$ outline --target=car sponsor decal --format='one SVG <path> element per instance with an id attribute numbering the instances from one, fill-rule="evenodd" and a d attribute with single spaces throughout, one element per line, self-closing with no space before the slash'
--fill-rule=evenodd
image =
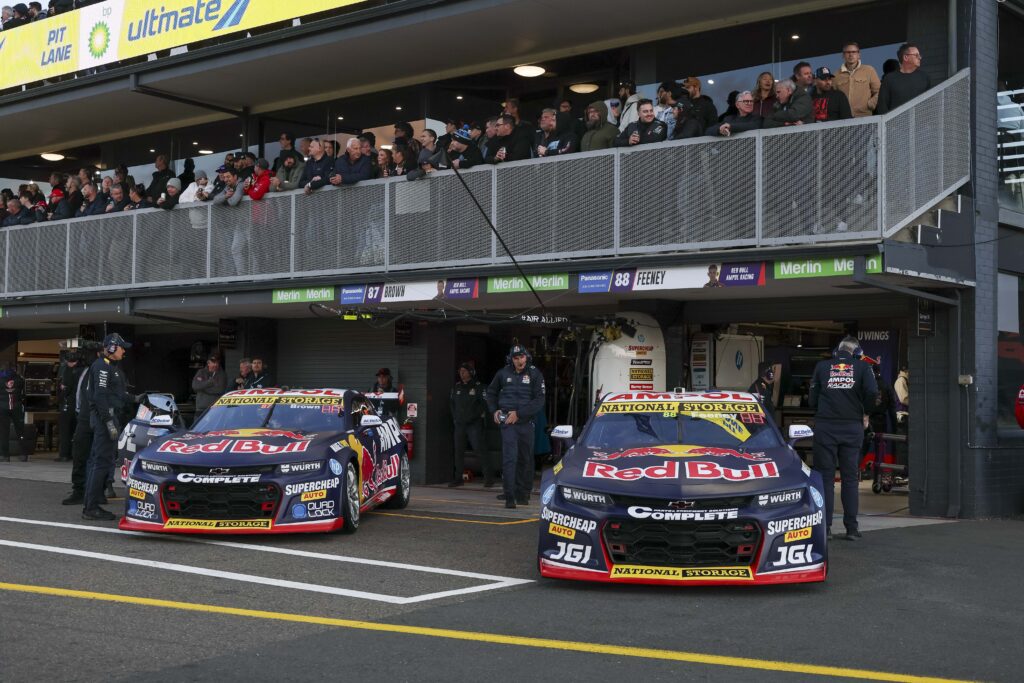
<path id="1" fill-rule="evenodd" d="M 546 506 L 550 503 L 554 496 L 555 490 L 555 485 L 551 483 L 544 491 L 542 495 L 542 504 Z"/>
<path id="2" fill-rule="evenodd" d="M 575 564 L 586 564 L 590 561 L 592 550 L 592 546 L 571 543 L 567 543 L 563 541 L 556 542 L 557 550 L 549 559 L 554 560 L 559 560 Z"/>
<path id="3" fill-rule="evenodd" d="M 606 506 L 612 503 L 611 498 L 604 494 L 565 486 L 561 487 L 563 497 L 567 502 L 585 505 L 601 505 Z"/>
<path id="4" fill-rule="evenodd" d="M 208 484 L 242 484 L 259 483 L 261 474 L 227 475 L 205 475 L 187 472 L 178 474 L 176 478 L 180 482 L 185 483 Z"/>
<path id="5" fill-rule="evenodd" d="M 325 499 L 327 495 L 327 490 L 322 489 L 317 491 L 308 491 L 301 494 L 300 500 L 303 502 L 319 500 Z"/>
<path id="6" fill-rule="evenodd" d="M 553 470 L 553 474 L 558 474 L 563 468 L 563 463 L 560 459 L 553 467 L 552 472 Z"/>
<path id="7" fill-rule="evenodd" d="M 750 394 L 719 392 L 693 393 L 645 392 L 635 392 L 631 393 L 622 393 L 611 395 L 604 399 L 604 403 L 623 401 L 729 401 L 731 411 L 734 402 L 757 403 L 756 399 Z"/>
<path id="8" fill-rule="evenodd" d="M 690 461 L 684 463 L 686 478 L 696 480 L 724 479 L 728 481 L 740 481 L 779 477 L 777 465 L 773 462 L 758 463 L 739 469 L 726 467 L 714 462 Z"/>
<path id="9" fill-rule="evenodd" d="M 713 521 L 738 518 L 738 509 L 706 510 L 670 510 L 655 509 L 644 506 L 630 506 L 627 511 L 630 517 L 641 519 L 650 519 L 660 521 Z"/>
<path id="10" fill-rule="evenodd" d="M 294 504 L 291 508 L 291 516 L 296 519 L 305 519 L 307 516 L 307 509 L 305 505 L 301 504 Z"/>
<path id="11" fill-rule="evenodd" d="M 549 523 L 548 532 L 553 535 L 562 537 L 571 540 L 575 539 L 575 530 L 570 528 L 551 523 Z"/>
<path id="12" fill-rule="evenodd" d="M 330 396 L 239 396 L 229 395 L 216 400 L 215 406 L 260 405 L 340 405 L 343 399 Z"/>
<path id="13" fill-rule="evenodd" d="M 213 437 L 278 437 L 294 440 L 313 440 L 315 435 L 308 435 L 288 430 L 266 429 L 230 429 L 228 430 L 217 430 L 199 434 L 197 435 L 204 438 Z"/>
<path id="14" fill-rule="evenodd" d="M 128 515 L 138 517 L 142 519 L 154 519 L 156 516 L 156 507 L 154 502 L 141 502 L 134 500 L 130 500 L 128 506 Z"/>
<path id="15" fill-rule="evenodd" d="M 142 491 L 135 489 L 129 489 L 129 496 L 136 499 L 145 500 L 146 498 L 146 493 Z"/>
<path id="16" fill-rule="evenodd" d="M 283 474 L 307 472 L 319 470 L 322 466 L 322 461 L 311 461 L 313 462 L 293 463 L 289 463 L 280 465 L 280 470 Z"/>
<path id="17" fill-rule="evenodd" d="M 163 528 L 168 529 L 264 529 L 268 530 L 272 528 L 272 520 L 268 519 L 234 520 L 209 520 L 187 519 L 169 519 L 165 523 Z"/>
<path id="18" fill-rule="evenodd" d="M 363 481 L 363 493 L 364 497 L 370 497 L 375 494 L 382 485 L 388 481 L 398 476 L 400 465 L 400 455 L 394 454 L 373 468 L 372 474 Z"/>
<path id="19" fill-rule="evenodd" d="M 802 540 L 806 540 L 810 538 L 812 534 L 812 527 L 805 527 L 803 528 L 786 532 L 784 538 L 785 543 Z"/>
<path id="20" fill-rule="evenodd" d="M 202 453 L 222 453 L 272 455 L 288 453 L 299 453 L 306 452 L 311 442 L 307 441 L 294 441 L 281 445 L 270 444 L 257 439 L 226 439 L 204 444 L 190 444 L 174 439 L 163 442 L 156 450 L 160 453 L 189 454 Z"/>
<path id="21" fill-rule="evenodd" d="M 342 471 L 342 466 L 337 460 L 333 458 L 329 460 L 329 466 L 333 474 L 340 476 Z"/>
<path id="22" fill-rule="evenodd" d="M 824 508 L 824 503 L 823 496 L 814 486 L 809 487 L 813 501 L 818 508 Z"/>
<path id="23" fill-rule="evenodd" d="M 665 461 L 660 465 L 654 465 L 646 467 L 619 468 L 610 464 L 590 460 L 584 464 L 583 477 L 590 478 L 598 478 L 625 481 L 632 481 L 645 478 L 652 479 L 674 479 L 679 477 L 679 462 Z"/>
<path id="24" fill-rule="evenodd" d="M 797 545 L 782 545 L 777 548 L 778 556 L 771 564 L 772 567 L 779 567 L 811 564 L 813 555 L 813 544 L 799 544 Z"/>
<path id="25" fill-rule="evenodd" d="M 731 457 L 753 462 L 770 462 L 771 458 L 765 452 L 746 452 L 725 448 L 689 445 L 669 445 L 660 446 L 632 448 L 613 453 L 603 453 L 595 452 L 590 456 L 590 460 L 601 461 L 606 461 L 640 457 L 675 457 L 686 458 L 709 457 Z"/>
<path id="26" fill-rule="evenodd" d="M 284 495 L 289 496 L 304 493 L 333 489 L 338 487 L 341 479 L 336 477 L 331 479 L 291 484 L 286 485 Z"/>
<path id="27" fill-rule="evenodd" d="M 592 533 L 596 528 L 598 522 L 562 513 L 556 512 L 544 506 L 541 512 L 541 519 L 545 521 L 551 522 L 557 526 L 570 528 L 588 534 Z"/>
<path id="28" fill-rule="evenodd" d="M 131 490 L 151 494 L 155 494 L 159 488 L 158 484 L 147 482 L 132 478 L 129 478 L 126 483 L 127 487 Z"/>
<path id="29" fill-rule="evenodd" d="M 332 500 L 321 500 L 323 501 L 314 502 L 307 504 L 307 512 L 310 518 L 322 518 L 335 516 L 335 511 L 336 503 Z"/>
<path id="30" fill-rule="evenodd" d="M 803 489 L 792 489 L 785 491 L 780 491 L 762 494 L 758 495 L 757 502 L 760 507 L 773 507 L 792 504 L 802 501 L 803 497 Z"/>
<path id="31" fill-rule="evenodd" d="M 819 511 L 814 513 L 781 520 L 772 520 L 768 522 L 767 530 L 768 536 L 774 536 L 786 532 L 819 525 L 823 519 L 823 511 Z"/>
<path id="32" fill-rule="evenodd" d="M 750 567 L 703 567 L 697 568 L 675 567 L 656 567 L 636 565 L 616 565 L 611 568 L 610 578 L 646 578 L 676 581 L 723 580 L 752 580 L 753 576 Z"/>

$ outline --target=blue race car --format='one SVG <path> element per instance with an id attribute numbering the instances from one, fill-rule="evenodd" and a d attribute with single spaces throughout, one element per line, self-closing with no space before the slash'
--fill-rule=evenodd
<path id="1" fill-rule="evenodd" d="M 827 570 L 827 541 L 821 476 L 804 465 L 753 394 L 713 391 L 704 393 L 621 393 L 605 397 L 561 461 L 543 477 L 538 560 L 541 574 L 546 577 L 608 582 L 667 584 L 769 584 L 825 581 Z M 793 425 L 790 436 L 793 441 L 814 435 L 808 427 Z M 572 427 L 557 427 L 551 436 L 572 440 Z"/>
<path id="2" fill-rule="evenodd" d="M 254 389 L 230 392 L 219 399 L 188 432 L 163 430 L 135 455 L 128 468 L 126 512 L 119 524 L 120 529 L 180 533 L 275 533 L 357 531 L 362 513 L 381 504 L 398 508 L 407 506 L 410 495 L 410 469 L 405 440 L 394 417 L 380 414 L 369 398 L 358 392 L 338 389 L 290 390 Z"/>

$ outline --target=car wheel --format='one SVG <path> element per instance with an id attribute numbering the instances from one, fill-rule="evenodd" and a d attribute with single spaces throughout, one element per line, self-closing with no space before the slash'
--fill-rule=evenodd
<path id="1" fill-rule="evenodd" d="M 343 521 L 342 532 L 351 534 L 358 530 L 360 519 L 359 482 L 354 461 L 349 461 L 345 473 L 344 486 L 342 491 Z"/>
<path id="2" fill-rule="evenodd" d="M 411 489 L 411 470 L 407 454 L 405 451 L 401 455 L 397 490 L 394 496 L 386 501 L 382 507 L 393 509 L 404 509 L 408 504 L 410 499 Z"/>

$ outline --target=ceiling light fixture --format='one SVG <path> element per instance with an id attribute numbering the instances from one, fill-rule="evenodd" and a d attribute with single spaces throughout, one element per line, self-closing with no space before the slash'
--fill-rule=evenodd
<path id="1" fill-rule="evenodd" d="M 197 146 L 199 145 L 198 141 L 193 141 L 193 146 Z"/>
<path id="2" fill-rule="evenodd" d="M 344 116 L 339 116 L 338 115 L 337 120 L 340 120 L 338 121 L 344 120 Z"/>
<path id="3" fill-rule="evenodd" d="M 528 78 L 538 77 L 545 73 L 545 68 L 537 65 L 521 65 L 515 67 L 513 70 L 517 75 Z"/>
<path id="4" fill-rule="evenodd" d="M 214 154 L 213 150 L 203 149 L 198 150 L 199 155 L 200 154 L 205 155 Z"/>
<path id="5" fill-rule="evenodd" d="M 462 95 L 458 95 L 457 94 L 456 99 L 460 101 L 463 100 L 463 96 Z"/>
<path id="6" fill-rule="evenodd" d="M 155 149 L 150 149 L 149 152 L 151 153 L 155 153 Z"/>
<path id="7" fill-rule="evenodd" d="M 599 89 L 599 85 L 592 83 L 579 83 L 570 85 L 569 88 L 572 92 L 579 94 L 589 94 L 595 92 Z"/>
<path id="8" fill-rule="evenodd" d="M 795 41 L 800 39 L 800 36 L 797 34 L 793 34 L 791 37 L 791 39 Z"/>
<path id="9" fill-rule="evenodd" d="M 39 156 L 45 160 L 54 162 L 63 160 L 65 158 L 64 155 L 57 153 L 43 153 Z"/>
<path id="10" fill-rule="evenodd" d="M 396 111 L 401 111 L 402 109 L 402 105 L 401 107 L 400 105 L 395 107 Z"/>
<path id="11" fill-rule="evenodd" d="M 708 80 L 707 78 L 707 82 L 709 85 L 713 85 L 715 82 L 714 80 L 709 78 Z"/>

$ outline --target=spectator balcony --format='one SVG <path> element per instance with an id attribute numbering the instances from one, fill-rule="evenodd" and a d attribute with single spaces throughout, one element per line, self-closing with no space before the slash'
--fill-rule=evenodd
<path id="1" fill-rule="evenodd" d="M 966 70 L 885 116 L 747 133 L 728 138 L 704 138 L 474 168 L 461 175 L 517 258 L 525 263 L 728 249 L 741 261 L 747 251 L 765 246 L 879 242 L 895 235 L 969 180 L 970 166 L 970 75 Z M 444 171 L 415 183 L 402 178 L 369 181 L 338 189 L 276 194 L 232 208 L 195 204 L 3 229 L 0 238 L 3 295 L 11 297 L 246 281 L 273 281 L 458 267 L 507 269 L 509 261 L 471 198 L 452 171 Z"/>

